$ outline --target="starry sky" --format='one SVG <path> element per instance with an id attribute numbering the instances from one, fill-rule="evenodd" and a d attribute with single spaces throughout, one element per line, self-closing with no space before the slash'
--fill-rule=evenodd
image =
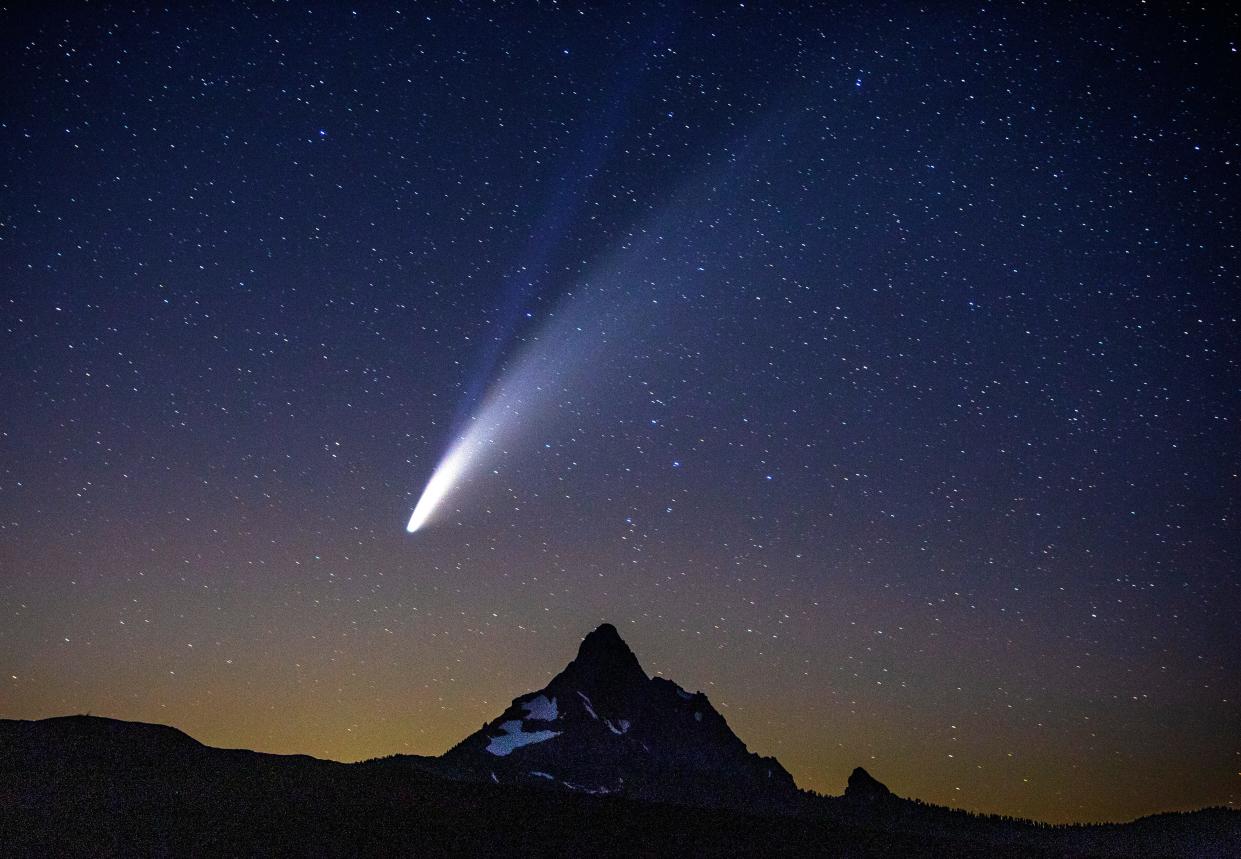
<path id="1" fill-rule="evenodd" d="M 207 743 L 352 760 L 400 752 L 437 755 L 566 664 L 586 631 L 612 621 L 649 670 L 705 692 L 754 751 L 778 756 L 803 787 L 836 794 L 858 764 L 902 794 L 952 806 L 1059 821 L 1125 819 L 1158 810 L 1241 803 L 1240 342 L 1237 313 L 1238 15 L 1202 3 L 975 3 L 247 4 L 4 4 L 0 32 L 7 68 L 0 104 L 0 717 L 33 718 L 79 712 L 172 724 Z M 409 513 L 447 449 L 498 397 L 514 408 L 425 531 L 405 533 Z"/>

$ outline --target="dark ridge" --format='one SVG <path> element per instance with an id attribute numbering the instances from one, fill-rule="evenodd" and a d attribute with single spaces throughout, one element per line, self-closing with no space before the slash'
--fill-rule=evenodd
<path id="1" fill-rule="evenodd" d="M 863 767 L 858 767 L 853 770 L 848 779 L 844 796 L 851 800 L 862 800 L 866 801 L 885 800 L 893 797 L 892 793 L 884 784 L 873 778 Z"/>
<path id="2" fill-rule="evenodd" d="M 695 806 L 684 795 L 676 805 L 562 791 L 539 777 L 524 785 L 448 778 L 425 768 L 431 761 L 400 757 L 353 764 L 207 747 L 168 727 L 84 717 L 27 722 L 0 720 L 0 851 L 1 856 L 192 855 L 352 856 L 357 855 L 546 855 L 847 856 L 856 859 L 903 856 L 966 859 L 1157 856 L 1196 859 L 1241 856 L 1241 812 L 1221 808 L 1157 815 L 1126 824 L 1055 826 L 993 816 L 980 816 L 901 799 L 871 803 L 812 796 L 794 813 Z M 859 767 L 850 779 L 850 794 L 883 787 Z"/>
<path id="3" fill-rule="evenodd" d="M 38 730 L 48 736 L 55 736 L 63 742 L 82 742 L 95 743 L 102 740 L 126 741 L 140 735 L 146 743 L 157 743 L 165 746 L 202 747 L 199 742 L 179 729 L 165 725 L 126 721 L 87 714 L 77 714 L 32 721 L 15 720 L 13 724 L 26 726 L 27 730 Z"/>

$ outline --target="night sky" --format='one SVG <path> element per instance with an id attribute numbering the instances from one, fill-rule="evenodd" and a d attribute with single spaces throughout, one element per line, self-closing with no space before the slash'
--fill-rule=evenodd
<path id="1" fill-rule="evenodd" d="M 1125 819 L 1159 810 L 1241 803 L 1241 342 L 1238 303 L 1239 13 L 1157 3 L 781 4 L 171 4 L 171 9 L 19 2 L 0 9 L 0 525 L 0 717 L 32 718 L 80 712 L 171 724 L 207 743 L 352 760 L 400 752 L 437 755 L 563 666 L 592 627 L 612 621 L 649 670 L 705 692 L 754 751 L 779 757 L 803 787 L 836 794 L 858 764 L 901 794 L 970 809 L 1058 820 Z M 412 508 L 456 441 L 478 437 L 426 529 L 405 533 Z"/>

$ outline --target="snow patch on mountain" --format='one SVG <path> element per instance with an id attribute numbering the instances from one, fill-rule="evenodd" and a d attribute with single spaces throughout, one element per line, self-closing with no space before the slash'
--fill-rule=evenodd
<path id="1" fill-rule="evenodd" d="M 600 786 L 596 788 L 591 788 L 571 783 L 563 780 L 562 784 L 571 790 L 593 795 L 605 795 L 614 792 L 606 787 Z"/>
<path id="2" fill-rule="evenodd" d="M 539 721 L 555 721 L 558 717 L 556 697 L 549 698 L 545 695 L 540 695 L 528 702 L 523 702 L 521 706 L 527 711 L 527 719 Z"/>
<path id="3" fill-rule="evenodd" d="M 615 723 L 610 719 L 605 719 L 604 721 L 607 726 L 614 734 L 621 735 L 625 734 L 630 729 L 630 723 L 628 720 L 620 719 Z"/>
<path id="4" fill-rule="evenodd" d="M 561 732 L 546 730 L 531 732 L 523 731 L 522 720 L 510 720 L 499 725 L 504 734 L 491 737 L 485 751 L 497 756 L 506 756 L 519 747 L 546 741 L 560 735 Z"/>
<path id="5" fill-rule="evenodd" d="M 578 691 L 577 693 L 582 699 L 585 709 L 593 719 L 598 720 L 599 718 L 595 711 L 589 698 L 585 693 Z"/>

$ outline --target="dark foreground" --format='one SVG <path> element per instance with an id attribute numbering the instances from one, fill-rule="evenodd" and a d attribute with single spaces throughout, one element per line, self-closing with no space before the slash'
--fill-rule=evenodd
<path id="1" fill-rule="evenodd" d="M 34 722 L 0 720 L 0 855 L 311 855 L 404 854 L 421 855 L 689 855 L 952 856 L 1147 856 L 1226 857 L 1241 855 L 1241 812 L 1219 809 L 1156 816 L 1121 825 L 1058 827 L 970 815 L 887 796 L 807 797 L 795 814 L 753 814 L 455 780 L 434 771 L 433 759 L 400 757 L 349 765 L 308 758 L 209 748 L 173 728 L 88 717 L 68 717 Z"/>

